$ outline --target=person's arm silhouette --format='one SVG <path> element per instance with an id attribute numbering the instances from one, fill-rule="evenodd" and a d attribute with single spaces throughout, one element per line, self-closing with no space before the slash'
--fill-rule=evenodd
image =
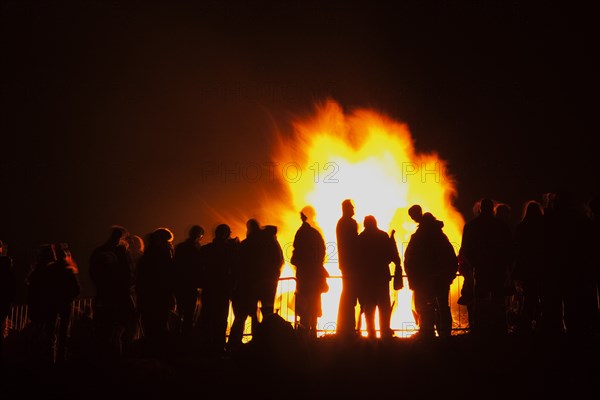
<path id="1" fill-rule="evenodd" d="M 395 291 L 400 290 L 404 287 L 403 278 L 403 272 L 400 259 L 399 253 L 395 239 L 395 230 L 392 230 L 390 238 L 392 249 L 394 268 L 393 283 L 393 287 Z"/>

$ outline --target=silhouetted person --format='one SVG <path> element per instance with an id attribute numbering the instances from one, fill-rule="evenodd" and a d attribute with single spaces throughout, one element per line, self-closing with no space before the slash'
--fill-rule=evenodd
<path id="1" fill-rule="evenodd" d="M 451 336 L 452 318 L 449 302 L 449 296 L 450 286 L 456 276 L 458 263 L 454 248 L 443 230 L 443 222 L 436 219 L 432 214 L 427 212 L 418 218 L 419 224 L 417 230 L 412 234 L 406 249 L 404 263 L 410 289 L 414 291 L 414 299 L 416 311 L 418 315 L 419 333 L 420 337 L 426 338 L 435 336 L 435 330 L 440 337 Z"/>
<path id="2" fill-rule="evenodd" d="M 261 267 L 258 272 L 257 281 L 257 288 L 258 300 L 261 304 L 261 313 L 263 319 L 275 312 L 274 307 L 277 288 L 280 276 L 285 262 L 282 248 L 278 240 L 277 235 L 278 228 L 273 225 L 267 225 L 263 228 L 264 244 L 263 263 L 261 263 Z"/>
<path id="3" fill-rule="evenodd" d="M 71 322 L 72 304 L 80 293 L 80 287 L 77 266 L 66 243 L 45 245 L 41 247 L 37 261 L 28 277 L 28 301 L 30 308 L 30 317 L 33 325 L 33 335 L 35 339 L 33 351 L 40 361 L 47 363 L 63 362 L 66 358 L 67 340 Z"/>
<path id="4" fill-rule="evenodd" d="M 414 204 L 408 209 L 408 213 L 412 220 L 418 225 L 422 220 L 423 216 L 423 212 L 422 207 L 418 204 Z M 418 326 L 420 324 L 419 319 L 419 315 L 416 309 L 415 302 L 415 293 L 413 289 L 412 294 L 412 314 Z"/>
<path id="5" fill-rule="evenodd" d="M 587 338 L 593 333 L 598 307 L 598 301 L 593 260 L 592 240 L 592 225 L 585 212 L 584 204 L 576 199 L 573 193 L 566 192 L 555 193 L 554 202 L 544 211 L 546 250 L 546 270 L 544 276 L 542 304 L 542 327 L 545 332 L 551 334 L 561 333 L 565 330 L 570 337 Z"/>
<path id="6" fill-rule="evenodd" d="M 50 311 L 47 304 L 48 290 L 46 283 L 48 280 L 48 265 L 52 262 L 56 261 L 56 256 L 55 249 L 53 244 L 44 244 L 39 247 L 26 280 L 27 288 L 27 299 L 28 311 L 30 322 L 30 334 L 29 351 L 31 356 L 37 361 L 44 363 L 52 363 L 54 359 L 54 335 L 55 327 L 51 320 Z"/>
<path id="7" fill-rule="evenodd" d="M 495 217 L 506 224 L 511 234 L 511 240 L 512 246 L 511 250 L 512 254 L 508 261 L 506 268 L 507 269 L 504 286 L 505 300 L 505 305 L 507 317 L 508 330 L 513 331 L 518 323 L 518 316 L 520 312 L 521 300 L 515 286 L 513 275 L 515 264 L 515 232 L 515 227 L 512 221 L 512 209 L 508 204 L 502 203 L 497 203 L 494 207 L 494 213 Z"/>
<path id="8" fill-rule="evenodd" d="M 502 203 L 497 203 L 494 208 L 494 213 L 495 217 L 506 224 L 510 231 L 513 245 L 512 252 L 513 250 L 513 257 L 509 260 L 506 287 L 506 291 L 508 295 L 514 294 L 514 287 L 510 281 L 510 278 L 514 269 L 514 238 L 516 226 L 512 223 L 512 208 L 508 204 Z"/>
<path id="9" fill-rule="evenodd" d="M 123 337 L 124 337 L 124 343 L 132 343 L 139 339 L 142 335 L 140 317 L 137 302 L 137 298 L 135 288 L 135 281 L 137 274 L 137 266 L 142 255 L 143 255 L 145 248 L 145 244 L 144 240 L 140 235 L 130 234 L 126 236 L 125 240 L 127 244 L 127 250 L 130 256 L 132 268 L 132 285 L 131 296 L 134 306 L 134 315 L 131 324 L 126 327 Z"/>
<path id="10" fill-rule="evenodd" d="M 3 347 L 5 327 L 5 323 L 13 302 L 15 300 L 17 284 L 12 258 L 8 254 L 7 244 L 0 240 L 0 362 L 3 358 Z"/>
<path id="11" fill-rule="evenodd" d="M 57 315 L 57 322 L 58 326 L 57 330 L 55 360 L 58 362 L 66 360 L 67 356 L 67 344 L 68 336 L 72 320 L 72 310 L 73 302 L 80 294 L 79 272 L 68 245 L 65 243 L 61 243 L 56 246 L 56 261 L 52 263 L 48 266 L 52 277 L 51 281 L 54 289 L 53 297 L 50 301 L 55 307 Z"/>
<path id="12" fill-rule="evenodd" d="M 143 254 L 145 245 L 143 238 L 138 235 L 128 234 L 125 239 L 128 245 L 127 248 L 128 251 L 132 260 L 133 270 L 133 275 L 135 278 L 135 269 L 139 260 Z"/>
<path id="13" fill-rule="evenodd" d="M 494 215 L 499 219 L 505 223 L 512 231 L 514 228 L 512 221 L 512 208 L 507 204 L 503 203 L 499 203 L 494 206 Z"/>
<path id="14" fill-rule="evenodd" d="M 544 241 L 545 231 L 542 205 L 538 201 L 531 200 L 525 204 L 523 217 L 516 227 L 515 232 L 515 268 L 512 276 L 516 287 L 521 292 L 522 300 L 522 309 L 517 321 L 517 332 L 532 332 L 535 328 L 539 328 L 541 313 L 542 274 L 544 273 Z"/>
<path id="15" fill-rule="evenodd" d="M 251 317 L 251 330 L 253 339 L 259 328 L 258 304 L 260 303 L 260 312 L 263 320 L 274 313 L 274 305 L 278 282 L 284 264 L 283 251 L 277 239 L 277 226 L 269 225 L 261 228 L 256 219 L 251 219 L 246 222 L 247 229 L 246 238 L 240 243 L 240 251 L 239 274 L 235 279 L 235 284 L 232 296 L 232 305 L 234 317 L 228 342 L 228 348 L 233 350 L 241 344 L 246 320 Z"/>
<path id="16" fill-rule="evenodd" d="M 227 351 L 235 351 L 239 349 L 243 342 L 243 336 L 247 319 L 251 317 L 251 329 L 253 340 L 258 327 L 257 303 L 258 299 L 258 272 L 261 268 L 260 264 L 263 263 L 263 252 L 264 244 L 263 233 L 260 224 L 256 219 L 253 218 L 246 221 L 246 236 L 241 242 L 239 248 L 239 260 L 238 267 L 234 270 L 231 302 L 234 319 L 231 326 L 230 333 L 227 343 Z"/>
<path id="17" fill-rule="evenodd" d="M 479 215 L 464 225 L 460 254 L 473 268 L 474 286 L 474 326 L 470 329 L 483 333 L 507 334 L 507 327 L 505 301 L 505 284 L 508 272 L 508 266 L 512 262 L 513 252 L 513 244 L 511 232 L 508 226 L 494 215 L 494 202 L 490 199 L 485 198 L 481 200 Z"/>
<path id="18" fill-rule="evenodd" d="M 185 340 L 189 340 L 195 323 L 194 316 L 196 305 L 199 300 L 199 290 L 202 286 L 203 273 L 202 268 L 201 244 L 200 242 L 204 234 L 204 228 L 199 225 L 195 225 L 190 228 L 187 238 L 176 246 L 174 253 L 175 291 L 177 310 L 180 320 L 181 326 L 179 327 L 180 333 Z"/>
<path id="19" fill-rule="evenodd" d="M 99 339 L 104 351 L 108 351 L 115 356 L 121 356 L 125 348 L 131 345 L 132 337 L 124 344 L 124 335 L 127 329 L 131 329 L 135 325 L 136 311 L 133 297 L 133 262 L 128 252 L 125 240 L 128 235 L 127 230 L 120 226 L 113 226 L 107 239 L 104 243 L 93 250 L 90 257 L 90 276 L 96 292 L 92 302 L 93 319 Z"/>
<path id="20" fill-rule="evenodd" d="M 376 218 L 370 214 L 364 218 L 364 230 L 358 235 L 359 265 L 359 301 L 364 312 L 368 337 L 372 339 L 376 338 L 375 314 L 378 310 L 380 337 L 384 339 L 393 337 L 393 332 L 390 327 L 391 310 L 390 291 L 390 281 L 392 276 L 390 270 L 390 263 L 394 263 L 397 269 L 400 264 L 400 258 L 395 245 L 387 233 L 378 228 Z"/>
<path id="21" fill-rule="evenodd" d="M 315 213 L 313 207 L 307 206 L 300 213 L 302 224 L 295 234 L 291 262 L 296 268 L 296 310 L 299 317 L 299 329 L 304 336 L 310 339 L 316 338 L 318 328 L 317 324 L 318 318 L 322 316 L 322 310 L 321 295 L 328 290 L 327 280 L 328 272 L 324 267 L 326 252 L 326 247 L 324 239 L 320 231 L 309 223 L 309 217 L 312 222 Z"/>
<path id="22" fill-rule="evenodd" d="M 226 224 L 221 224 L 216 227 L 213 240 L 202 247 L 202 262 L 204 266 L 204 280 L 201 298 L 202 305 L 199 319 L 200 333 L 203 349 L 208 356 L 215 357 L 221 356 L 225 349 L 227 324 L 234 281 L 234 276 L 238 275 L 239 263 L 239 238 L 231 238 L 231 228 Z"/>
<path id="23" fill-rule="evenodd" d="M 357 318 L 356 307 L 358 303 L 358 262 L 357 258 L 358 232 L 358 222 L 353 218 L 355 214 L 354 205 L 350 199 L 347 199 L 342 202 L 342 216 L 338 221 L 336 227 L 337 252 L 338 256 L 339 268 L 342 274 L 342 290 L 340 296 L 337 321 L 337 333 L 344 337 L 353 337 L 359 334 L 357 330 Z"/>
<path id="24" fill-rule="evenodd" d="M 174 290 L 173 251 L 173 242 L 174 236 L 168 228 L 158 228 L 149 235 L 149 242 L 144 253 L 138 263 L 135 289 L 146 351 L 153 356 L 162 357 L 166 355 L 169 336 L 169 322 L 175 306 Z"/>
<path id="25" fill-rule="evenodd" d="M 475 324 L 474 319 L 475 312 L 474 307 L 474 273 L 473 266 L 465 256 L 463 248 L 461 247 L 458 253 L 458 272 L 463 278 L 463 283 L 461 287 L 460 296 L 457 301 L 457 304 L 465 306 L 467 309 L 467 313 L 469 329 L 473 328 Z M 480 199 L 474 203 L 472 211 L 473 211 L 473 217 L 477 217 L 480 212 Z"/>
<path id="26" fill-rule="evenodd" d="M 31 322 L 32 336 L 31 351 L 38 354 L 47 343 L 43 343 L 44 330 L 48 312 L 44 303 L 45 297 L 45 288 L 44 284 L 47 279 L 48 271 L 48 265 L 52 262 L 56 261 L 56 254 L 53 244 L 44 244 L 39 247 L 34 261 L 33 261 L 28 275 L 26 280 L 27 290 L 27 301 L 29 318 Z"/>

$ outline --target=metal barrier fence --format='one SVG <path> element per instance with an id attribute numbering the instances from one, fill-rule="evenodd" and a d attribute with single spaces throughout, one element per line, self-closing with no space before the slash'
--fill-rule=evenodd
<path id="1" fill-rule="evenodd" d="M 11 308 L 9 313 L 1 328 L 0 332 L 5 337 L 11 332 L 19 332 L 26 328 L 30 321 L 27 304 L 20 305 L 16 305 Z M 71 313 L 73 320 L 78 320 L 85 315 L 91 315 L 92 298 L 78 298 L 72 303 Z"/>
<path id="2" fill-rule="evenodd" d="M 396 292 L 391 292 L 393 297 L 392 322 L 392 328 L 398 336 L 409 336 L 418 329 L 412 310 L 412 292 L 408 288 L 408 284 L 404 276 L 404 288 Z M 318 322 L 318 334 L 323 335 L 335 333 L 335 329 L 339 296 L 341 292 L 341 276 L 329 276 L 328 281 L 330 290 L 322 295 L 323 313 Z M 295 277 L 282 277 L 279 281 L 275 304 L 275 311 L 283 318 L 297 328 L 298 318 L 295 307 L 295 295 L 296 281 Z M 453 330 L 458 332 L 468 329 L 468 315 L 464 306 L 459 306 L 457 302 L 462 284 L 462 277 L 458 275 L 451 287 L 449 300 L 453 318 Z M 10 311 L 0 331 L 5 338 L 10 332 L 17 332 L 23 330 L 30 322 L 27 304 L 13 306 Z M 74 322 L 84 316 L 92 317 L 92 298 L 78 298 L 72 304 L 72 316 Z M 230 306 L 227 330 L 228 336 L 233 318 L 233 312 Z M 244 334 L 247 340 L 250 336 L 250 319 L 246 324 Z M 196 320 L 201 308 L 200 300 L 196 305 L 195 315 Z M 360 313 L 356 313 L 361 324 Z M 365 326 L 363 320 L 361 327 Z"/>

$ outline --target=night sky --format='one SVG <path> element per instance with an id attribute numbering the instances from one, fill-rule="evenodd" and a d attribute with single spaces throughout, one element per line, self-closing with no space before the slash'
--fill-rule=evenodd
<path id="1" fill-rule="evenodd" d="M 121 224 L 140 236 L 162 225 L 173 229 L 176 242 L 183 240 L 190 224 L 199 223 L 211 229 L 217 222 L 213 211 L 258 210 L 265 205 L 264 190 L 276 197 L 279 189 L 274 182 L 208 179 L 203 175 L 207 166 L 268 162 L 277 130 L 285 132 L 293 118 L 312 114 L 315 103 L 331 97 L 349 112 L 356 108 L 372 108 L 409 125 L 417 151 L 436 151 L 457 181 L 456 208 L 470 220 L 472 203 L 483 195 L 510 204 L 518 217 L 522 203 L 550 191 L 571 190 L 586 199 L 599 191 L 591 118 L 596 95 L 592 57 L 592 11 L 560 4 L 521 2 L 407 2 L 345 1 L 333 2 L 289 1 L 203 1 L 192 6 L 158 2 L 80 1 L 1 1 L 3 80 L 0 239 L 6 242 L 22 277 L 38 244 L 54 241 L 69 242 L 80 265 L 85 292 L 87 261 L 91 249 L 105 240 L 110 224 Z"/>

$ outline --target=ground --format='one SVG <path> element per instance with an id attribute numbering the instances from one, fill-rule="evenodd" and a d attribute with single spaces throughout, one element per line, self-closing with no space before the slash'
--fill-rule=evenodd
<path id="1" fill-rule="evenodd" d="M 72 357 L 61 364 L 46 366 L 34 363 L 24 355 L 10 349 L 10 340 L 6 347 L 2 375 L 2 393 L 21 397 L 43 393 L 45 398 L 72 399 L 104 399 L 122 394 L 136 398 L 169 399 L 179 396 L 193 395 L 214 398 L 310 398 L 314 399 L 342 397 L 363 398 L 370 396 L 388 396 L 428 398 L 432 396 L 461 399 L 518 398 L 536 398 L 550 394 L 584 398 L 598 392 L 600 376 L 598 338 L 576 339 L 564 337 L 507 336 L 500 338 L 486 338 L 465 334 L 443 339 L 394 338 L 386 341 L 370 341 L 364 338 L 343 341 L 332 334 L 309 341 L 293 336 L 284 336 L 268 342 L 249 343 L 237 352 L 223 357 L 208 357 L 191 347 L 174 342 L 170 352 L 165 357 L 155 358 L 138 353 L 114 361 L 100 355 Z"/>

